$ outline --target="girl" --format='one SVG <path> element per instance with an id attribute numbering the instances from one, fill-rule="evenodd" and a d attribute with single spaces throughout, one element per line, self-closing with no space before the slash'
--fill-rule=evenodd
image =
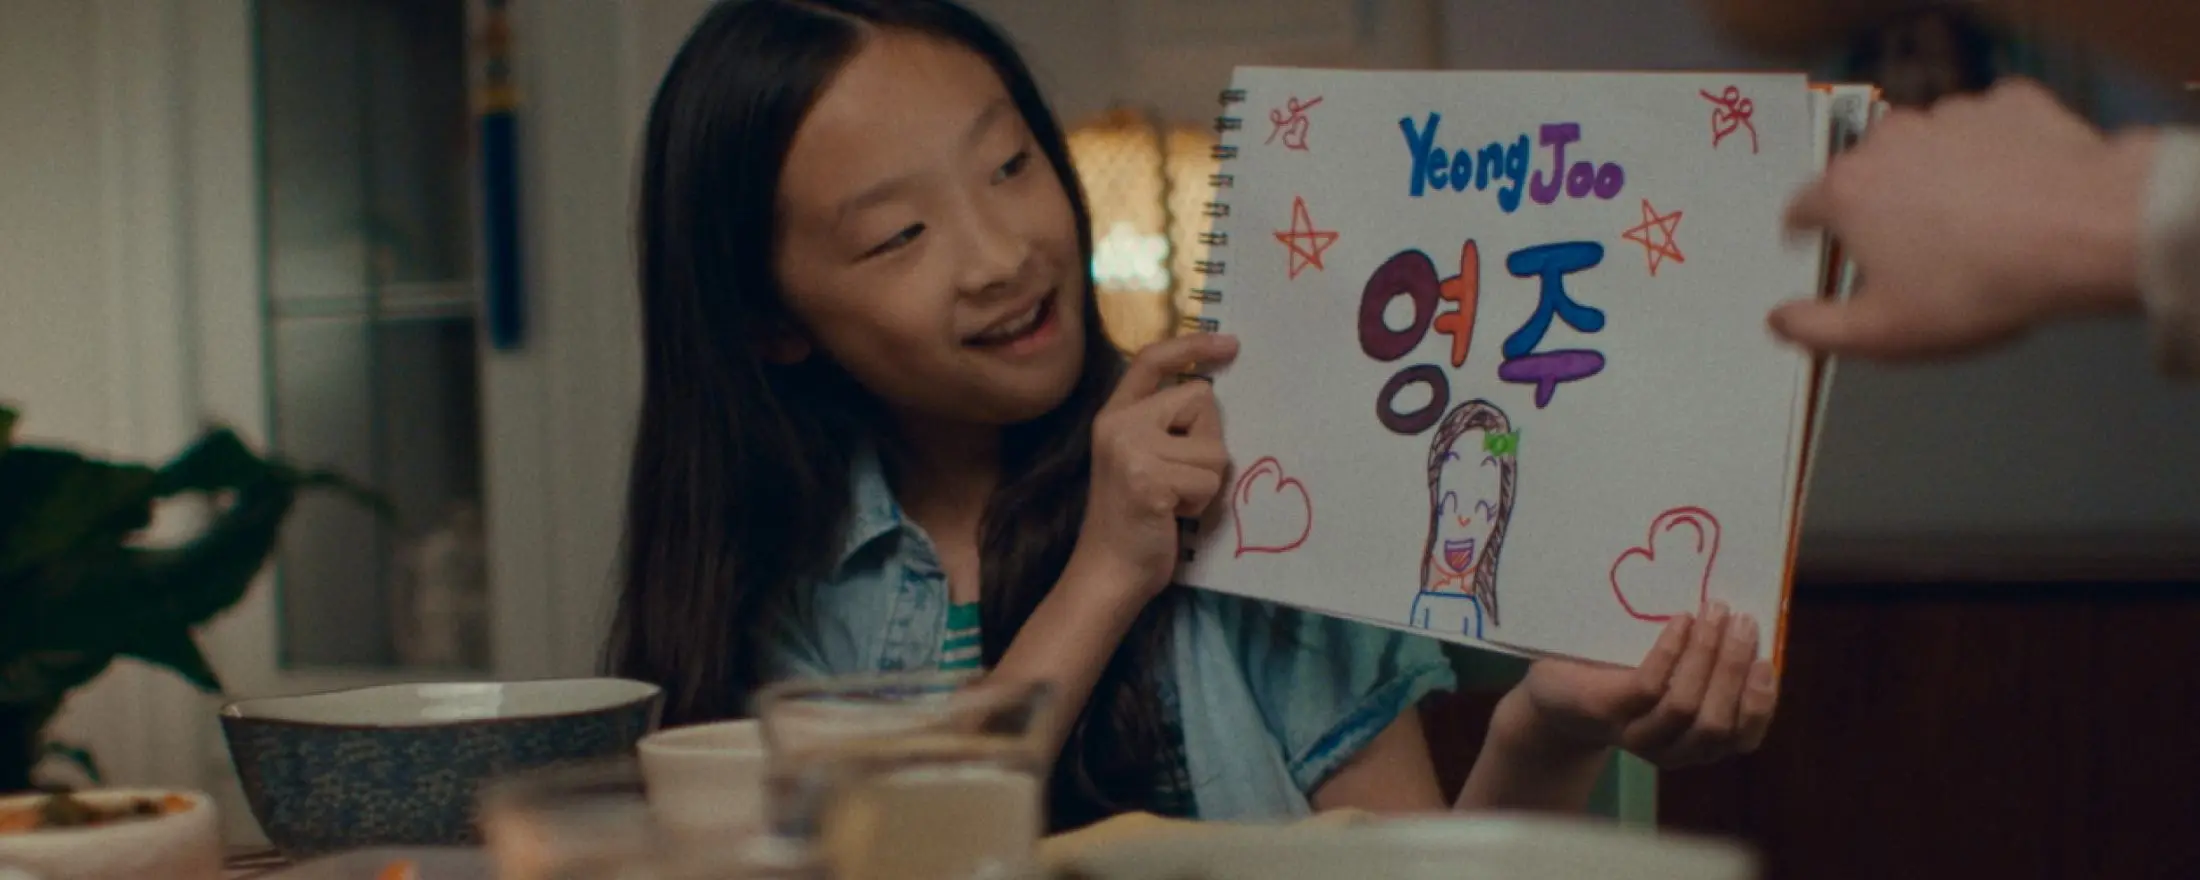
<path id="1" fill-rule="evenodd" d="M 1126 365 L 1104 339 L 1089 279 L 1090 225 L 1060 130 L 1023 63 L 994 28 L 946 0 L 750 0 L 718 4 L 688 38 L 657 93 L 648 123 L 639 220 L 646 390 L 631 473 L 625 580 L 612 657 L 619 674 L 664 684 L 668 724 L 741 715 L 757 686 L 780 677 L 939 668 L 973 640 L 991 676 L 1049 682 L 1064 702 L 1049 812 L 1060 829 L 1130 810 L 1207 818 L 1285 817 L 1313 809 L 1440 810 L 1446 806 L 1414 706 L 1452 677 L 1434 641 L 1168 585 L 1178 548 L 1177 516 L 1199 514 L 1216 494 L 1228 462 L 1208 385 L 1165 378 L 1234 355 L 1233 339 L 1203 334 L 1157 343 Z M 1503 700 L 1459 805 L 1582 809 L 1612 746 L 1677 764 L 1755 748 L 1774 705 L 1753 622 L 1712 609 L 1700 624 L 1675 623 L 1639 671 L 1543 661 Z"/>
<path id="2" fill-rule="evenodd" d="M 1428 461 L 1430 524 L 1420 567 L 1420 590 L 1413 603 L 1410 620 L 1414 626 L 1484 637 L 1484 622 L 1498 623 L 1497 571 L 1516 493 L 1518 461 L 1513 444 L 1518 443 L 1506 413 L 1488 401 L 1476 399 L 1451 409 L 1435 432 Z"/>

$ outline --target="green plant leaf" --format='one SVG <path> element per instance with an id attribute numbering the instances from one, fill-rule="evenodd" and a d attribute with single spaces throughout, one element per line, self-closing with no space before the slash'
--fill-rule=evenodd
<path id="1" fill-rule="evenodd" d="M 289 480 L 294 478 L 289 469 L 263 459 L 248 448 L 236 434 L 225 428 L 217 428 L 207 433 L 159 469 L 154 490 L 161 498 L 188 492 L 215 492 L 239 489 L 264 480 Z"/>
<path id="2" fill-rule="evenodd" d="M 58 707 L 60 695 L 89 682 L 105 671 L 115 655 L 111 652 L 48 650 L 34 650 L 19 653 L 0 666 L 0 704 L 38 706 L 50 699 Z"/>
<path id="3" fill-rule="evenodd" d="M 43 753 L 61 758 L 81 769 L 95 786 L 104 785 L 104 779 L 93 754 L 85 747 L 57 741 L 49 741 L 43 745 Z"/>
<path id="4" fill-rule="evenodd" d="M 271 554 L 299 490 L 318 489 L 338 492 L 388 518 L 395 516 L 387 499 L 331 471 L 307 471 L 254 452 L 234 432 L 217 426 L 159 468 L 101 461 L 67 450 L 21 446 L 0 447 L 0 711 L 14 711 L 42 725 L 71 691 L 103 672 L 116 656 L 129 656 L 170 669 L 203 689 L 219 691 L 220 680 L 195 641 L 193 629 L 240 601 Z M 174 547 L 132 547 L 130 537 L 150 523 L 152 505 L 159 499 L 191 492 L 215 497 L 219 507 L 199 536 Z"/>
<path id="5" fill-rule="evenodd" d="M 177 547 L 155 548 L 111 547 L 74 554 L 37 569 L 36 575 L 0 592 L 0 658 L 9 653 L 5 646 L 23 646 L 23 650 L 73 650 L 126 654 L 169 667 L 203 687 L 218 688 L 218 681 L 190 640 L 189 630 L 239 602 L 270 555 L 295 494 L 287 483 L 264 481 L 243 491 L 193 540 Z"/>
<path id="6" fill-rule="evenodd" d="M 160 608 L 169 619 L 193 626 L 201 624 L 241 599 L 275 547 L 282 526 L 296 496 L 290 484 L 264 483 L 239 493 L 234 502 L 189 543 L 173 548 L 143 551 L 137 562 L 144 579 L 133 585 L 137 602 Z"/>
<path id="7" fill-rule="evenodd" d="M 73 452 L 20 445 L 0 453 L 0 581 L 64 555 L 79 547 L 117 544 L 149 523 L 157 473 L 143 466 L 93 461 Z"/>
<path id="8" fill-rule="evenodd" d="M 306 472 L 299 475 L 296 485 L 299 490 L 323 490 L 332 491 L 373 512 L 377 518 L 386 522 L 397 519 L 396 507 L 385 496 L 334 471 L 319 470 Z"/>
<path id="9" fill-rule="evenodd" d="M 171 670 L 202 690 L 218 694 L 222 689 L 219 677 L 198 646 L 190 630 L 172 625 L 145 630 L 133 639 L 124 654 Z"/>

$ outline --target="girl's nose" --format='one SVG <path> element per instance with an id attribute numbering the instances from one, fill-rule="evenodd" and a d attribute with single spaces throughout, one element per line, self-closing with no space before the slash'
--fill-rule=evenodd
<path id="1" fill-rule="evenodd" d="M 973 293 L 995 291 L 1022 292 L 1019 281 L 1029 268 L 1034 249 L 1025 232 L 992 212 L 979 210 L 972 212 L 972 221 L 968 228 L 962 283 L 965 290 Z"/>

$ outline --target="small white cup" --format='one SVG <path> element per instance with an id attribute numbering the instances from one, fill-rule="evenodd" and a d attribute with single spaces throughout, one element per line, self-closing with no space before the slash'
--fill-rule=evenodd
<path id="1" fill-rule="evenodd" d="M 752 833 L 761 829 L 765 821 L 765 790 L 768 760 L 759 724 L 753 720 L 738 720 L 668 728 L 642 738 L 637 745 L 651 813 L 668 830 L 680 834 Z"/>

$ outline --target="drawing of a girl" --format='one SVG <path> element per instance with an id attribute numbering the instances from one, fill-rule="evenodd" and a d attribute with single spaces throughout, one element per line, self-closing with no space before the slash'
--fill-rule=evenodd
<path id="1" fill-rule="evenodd" d="M 1517 438 L 1504 411 L 1480 399 L 1465 402 L 1449 412 L 1436 431 L 1427 463 L 1430 493 L 1430 525 L 1420 566 L 1420 587 L 1409 618 L 1413 626 L 1482 638 L 1485 618 L 1492 626 L 1499 621 L 1496 588 L 1498 560 L 1515 500 Z"/>

